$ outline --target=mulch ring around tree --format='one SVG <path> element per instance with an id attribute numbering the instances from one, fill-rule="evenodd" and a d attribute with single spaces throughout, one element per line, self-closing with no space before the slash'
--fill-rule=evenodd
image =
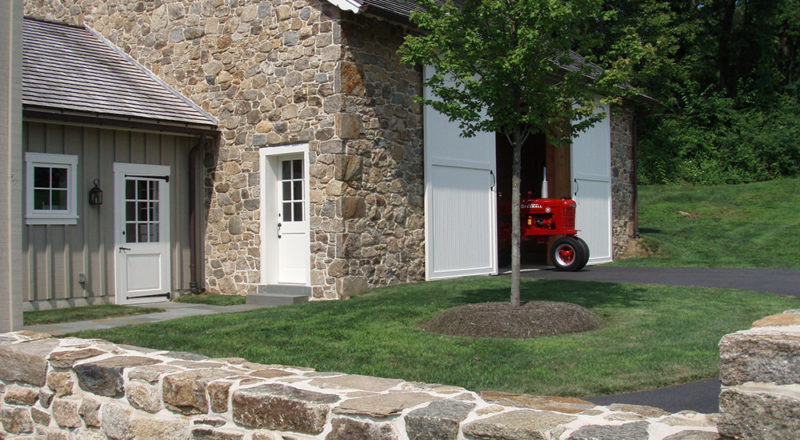
<path id="1" fill-rule="evenodd" d="M 575 304 L 559 302 L 533 301 L 514 308 L 510 302 L 496 302 L 471 304 L 446 310 L 427 322 L 422 323 L 420 327 L 429 332 L 455 336 L 495 338 L 531 338 L 594 330 L 602 327 L 602 321 L 586 308 Z"/>

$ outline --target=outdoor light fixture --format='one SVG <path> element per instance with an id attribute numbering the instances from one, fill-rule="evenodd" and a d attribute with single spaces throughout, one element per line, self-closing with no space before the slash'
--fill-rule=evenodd
<path id="1" fill-rule="evenodd" d="M 89 204 L 96 206 L 102 205 L 103 201 L 103 191 L 98 187 L 99 183 L 99 179 L 95 179 L 93 182 L 94 186 L 89 192 Z"/>

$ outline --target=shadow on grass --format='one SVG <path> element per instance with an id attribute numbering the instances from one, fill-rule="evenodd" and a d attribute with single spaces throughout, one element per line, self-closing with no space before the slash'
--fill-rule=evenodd
<path id="1" fill-rule="evenodd" d="M 596 307 L 604 306 L 617 307 L 637 307 L 652 300 L 646 299 L 646 289 L 635 286 L 610 283 L 552 280 L 539 280 L 533 283 L 523 283 L 521 287 L 521 302 L 538 301 L 550 301 L 574 303 L 590 309 Z M 489 302 L 497 302 L 510 301 L 510 288 L 487 288 L 483 289 L 464 290 L 456 298 L 465 304 Z"/>

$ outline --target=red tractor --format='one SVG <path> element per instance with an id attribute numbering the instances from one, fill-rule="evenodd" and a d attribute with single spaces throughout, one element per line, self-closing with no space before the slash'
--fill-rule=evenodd
<path id="1" fill-rule="evenodd" d="M 550 236 L 563 236 L 555 241 L 550 249 L 550 256 L 556 270 L 569 271 L 578 271 L 585 266 L 589 258 L 589 248 L 585 241 L 578 237 L 575 227 L 575 218 L 576 204 L 573 200 L 565 199 L 533 198 L 522 198 L 521 203 L 521 241 L 531 240 L 544 245 Z"/>

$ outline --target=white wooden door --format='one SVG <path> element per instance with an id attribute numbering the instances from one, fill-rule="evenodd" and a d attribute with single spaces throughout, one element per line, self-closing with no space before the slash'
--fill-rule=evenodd
<path id="1" fill-rule="evenodd" d="M 260 152 L 262 176 L 262 220 L 261 224 L 262 244 L 261 256 L 262 262 L 262 284 L 283 284 L 310 285 L 310 230 L 308 193 L 309 189 L 308 172 L 308 144 L 286 146 L 261 148 Z"/>
<path id="2" fill-rule="evenodd" d="M 169 190 L 170 167 L 166 166 L 114 163 L 114 207 L 115 231 L 116 303 L 127 304 L 163 301 L 169 300 L 171 274 L 170 247 Z"/>
<path id="3" fill-rule="evenodd" d="M 576 203 L 576 229 L 578 229 L 578 236 L 585 240 L 590 250 L 590 258 L 587 264 L 598 264 L 612 261 L 611 162 L 610 127 L 609 108 L 601 105 L 596 111 L 605 113 L 606 117 L 573 139 L 571 149 L 572 187 L 573 198 Z"/>
<path id="4" fill-rule="evenodd" d="M 425 192 L 426 270 L 426 279 L 436 279 L 478 274 L 497 274 L 497 267 L 495 133 L 479 133 L 473 138 L 461 138 L 458 123 L 448 121 L 447 117 L 427 105 L 424 109 Z M 425 96 L 430 98 L 431 92 L 426 87 Z M 431 75 L 430 70 L 426 66 L 425 75 Z"/>
<path id="5" fill-rule="evenodd" d="M 286 156 L 278 158 L 280 172 L 276 198 L 279 202 L 277 235 L 278 249 L 278 283 L 306 284 L 309 261 L 309 230 L 308 215 L 305 208 L 306 204 L 304 162 L 302 155 L 297 156 Z"/>

